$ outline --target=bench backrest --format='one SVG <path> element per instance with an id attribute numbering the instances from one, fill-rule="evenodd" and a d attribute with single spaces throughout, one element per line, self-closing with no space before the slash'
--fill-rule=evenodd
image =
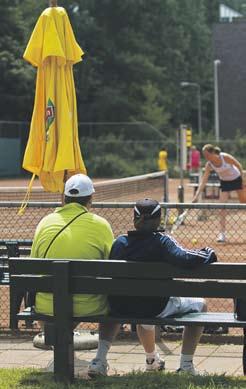
<path id="1" fill-rule="evenodd" d="M 9 258 L 10 281 L 13 287 L 21 289 L 56 293 L 57 289 L 66 289 L 69 294 L 81 293 L 100 294 L 133 295 L 145 296 L 147 287 L 149 296 L 186 296 L 227 298 L 246 297 L 246 263 L 216 263 L 208 265 L 201 265 L 195 268 L 182 268 L 159 262 L 133 262 L 106 260 L 63 260 L 41 259 Z"/>
<path id="2" fill-rule="evenodd" d="M 7 240 L 0 240 L 0 253 L 1 257 L 4 256 L 8 258 L 13 257 L 17 257 L 30 254 L 32 244 L 32 240 L 9 240 L 5 239 Z"/>
<path id="3" fill-rule="evenodd" d="M 10 257 L 12 257 L 29 256 L 31 251 L 32 240 L 15 240 L 11 239 L 13 240 L 0 240 L 0 285 L 8 285 L 9 283 L 9 270 L 8 261 Z"/>

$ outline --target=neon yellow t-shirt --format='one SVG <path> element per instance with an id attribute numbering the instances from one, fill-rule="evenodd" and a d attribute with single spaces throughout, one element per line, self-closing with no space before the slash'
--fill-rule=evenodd
<path id="1" fill-rule="evenodd" d="M 103 218 L 90 212 L 87 212 L 80 216 L 73 222 L 55 239 L 47 253 L 46 258 L 67 259 L 108 259 L 113 241 L 113 234 L 109 223 Z M 31 253 L 31 258 L 43 258 L 46 250 L 53 237 L 71 220 L 77 215 L 88 209 L 76 203 L 71 203 L 59 208 L 53 213 L 48 215 L 42 219 L 37 227 L 34 238 Z M 108 314 L 109 308 L 106 296 L 102 295 L 77 294 L 73 296 L 73 312 L 74 316 L 87 316 L 104 314 Z M 53 315 L 53 295 L 49 293 L 37 293 L 35 305 L 36 312 L 49 315 Z"/>

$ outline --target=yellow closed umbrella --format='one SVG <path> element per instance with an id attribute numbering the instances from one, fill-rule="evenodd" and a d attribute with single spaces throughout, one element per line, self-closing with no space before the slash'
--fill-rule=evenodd
<path id="1" fill-rule="evenodd" d="M 51 6 L 43 11 L 38 20 L 29 41 L 24 54 L 24 59 L 37 68 L 37 75 L 34 108 L 32 117 L 29 137 L 24 156 L 23 168 L 33 173 L 33 178 L 38 175 L 44 190 L 62 193 L 64 188 L 64 179 L 76 173 L 87 173 L 82 157 L 79 145 L 77 115 L 76 95 L 73 74 L 73 65 L 82 60 L 83 52 L 77 43 L 67 14 L 63 7 Z M 51 4 L 56 2 L 52 0 Z"/>

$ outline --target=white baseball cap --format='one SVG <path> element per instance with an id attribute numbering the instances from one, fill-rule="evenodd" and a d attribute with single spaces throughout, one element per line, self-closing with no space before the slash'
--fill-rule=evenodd
<path id="1" fill-rule="evenodd" d="M 77 174 L 72 176 L 66 181 L 65 185 L 64 194 L 69 197 L 83 197 L 92 195 L 95 191 L 92 181 L 89 177 L 83 174 Z"/>

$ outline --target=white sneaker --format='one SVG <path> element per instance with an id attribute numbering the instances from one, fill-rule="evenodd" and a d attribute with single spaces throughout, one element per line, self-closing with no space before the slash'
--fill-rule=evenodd
<path id="1" fill-rule="evenodd" d="M 222 232 L 218 235 L 217 242 L 222 243 L 226 241 L 226 237 L 224 232 Z"/>
<path id="2" fill-rule="evenodd" d="M 145 371 L 157 371 L 164 370 L 165 368 L 165 363 L 160 357 L 158 353 L 157 353 L 155 358 L 147 358 L 146 361 L 146 366 Z"/>
<path id="3" fill-rule="evenodd" d="M 189 374 L 194 376 L 199 375 L 199 372 L 195 370 L 195 369 L 193 365 L 193 363 L 191 366 L 186 369 L 182 368 L 177 369 L 176 372 L 176 373 L 180 373 Z"/>
<path id="4" fill-rule="evenodd" d="M 45 343 L 45 339 L 44 332 L 42 332 L 38 334 L 34 337 L 33 342 L 33 346 L 40 349 L 47 350 L 52 350 L 52 346 L 50 345 L 46 345 Z"/>
<path id="5" fill-rule="evenodd" d="M 107 373 L 109 368 L 108 364 L 104 362 L 101 359 L 95 358 L 90 362 L 88 369 L 88 376 L 92 378 L 99 376 L 107 376 Z"/>

